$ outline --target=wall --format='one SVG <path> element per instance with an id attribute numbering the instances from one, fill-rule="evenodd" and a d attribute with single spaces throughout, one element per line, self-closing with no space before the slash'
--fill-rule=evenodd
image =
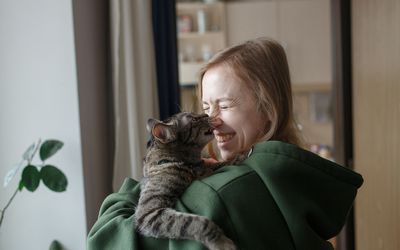
<path id="1" fill-rule="evenodd" d="M 52 1 L 48 0 L 1 0 L 0 5 L 0 160 L 0 174 L 1 180 L 14 163 L 18 162 L 23 151 L 38 138 L 56 138 L 65 142 L 64 149 L 48 161 L 62 169 L 69 179 L 69 186 L 65 193 L 55 193 L 50 191 L 41 184 L 35 193 L 24 190 L 19 193 L 7 211 L 0 233 L 0 248 L 9 250 L 20 249 L 40 250 L 47 249 L 52 239 L 58 239 L 67 249 L 74 250 L 85 249 L 86 226 L 85 215 L 81 149 L 79 121 L 76 69 L 74 48 L 72 10 L 71 1 L 67 0 Z M 7 188 L 0 187 L 0 207 L 4 206 L 16 187 L 18 181 L 16 177 Z"/>
<path id="2" fill-rule="evenodd" d="M 363 175 L 365 182 L 360 192 L 355 205 L 355 216 L 356 250 L 400 250 L 400 169 L 399 165 L 400 159 L 399 151 L 400 147 L 400 104 L 399 100 L 400 90 L 400 73 L 399 69 L 400 61 L 400 2 L 396 0 L 383 0 L 378 2 L 371 0 L 353 0 L 352 5 L 352 17 L 353 99 L 354 153 L 354 161 L 355 169 Z"/>

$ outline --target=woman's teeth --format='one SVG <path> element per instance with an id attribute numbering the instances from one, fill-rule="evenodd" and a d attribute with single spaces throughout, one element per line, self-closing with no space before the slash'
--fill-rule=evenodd
<path id="1" fill-rule="evenodd" d="M 235 134 L 226 134 L 222 135 L 215 135 L 215 137 L 217 141 L 217 142 L 222 143 L 227 141 L 231 139 L 234 135 Z"/>

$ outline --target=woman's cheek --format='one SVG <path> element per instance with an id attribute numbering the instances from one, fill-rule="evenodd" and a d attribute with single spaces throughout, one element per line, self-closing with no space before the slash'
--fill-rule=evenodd
<path id="1" fill-rule="evenodd" d="M 220 114 L 222 120 L 227 124 L 233 125 L 231 124 L 235 123 L 235 114 L 232 112 L 227 111 L 225 112 L 221 112 L 221 116 Z"/>

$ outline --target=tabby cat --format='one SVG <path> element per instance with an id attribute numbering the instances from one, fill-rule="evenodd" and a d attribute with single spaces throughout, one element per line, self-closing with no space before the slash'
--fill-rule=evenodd
<path id="1" fill-rule="evenodd" d="M 189 185 L 196 179 L 209 174 L 208 167 L 203 166 L 200 153 L 207 143 L 213 139 L 212 119 L 206 115 L 199 115 L 191 113 L 180 113 L 162 122 L 154 119 L 149 119 L 147 128 L 151 135 L 143 167 L 144 177 L 141 182 L 141 192 L 135 215 L 136 224 L 138 232 L 146 236 L 162 238 L 197 240 L 201 242 L 211 250 L 232 250 L 236 248 L 233 242 L 225 236 L 220 228 L 210 220 L 202 216 L 179 212 L 173 209 L 178 199 Z"/>

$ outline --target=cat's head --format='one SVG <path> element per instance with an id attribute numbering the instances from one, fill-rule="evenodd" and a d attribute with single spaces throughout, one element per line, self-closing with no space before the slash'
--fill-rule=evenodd
<path id="1" fill-rule="evenodd" d="M 163 121 L 161 121 L 154 119 L 149 119 L 147 125 L 147 129 L 151 136 L 151 143 L 156 143 L 159 145 L 165 145 L 169 147 L 180 146 L 201 149 L 214 138 L 213 131 L 212 120 L 207 114 L 198 114 L 183 112 L 175 115 Z"/>

